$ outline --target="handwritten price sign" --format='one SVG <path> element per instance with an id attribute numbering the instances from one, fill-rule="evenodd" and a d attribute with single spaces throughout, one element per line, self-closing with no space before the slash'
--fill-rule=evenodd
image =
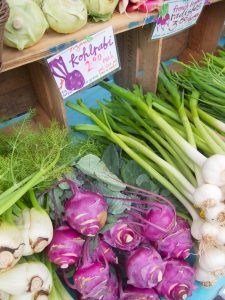
<path id="1" fill-rule="evenodd" d="M 61 94 L 64 99 L 74 93 L 82 89 L 87 86 L 89 86 L 103 78 L 107 75 L 114 72 L 120 68 L 115 40 L 112 27 L 109 27 L 95 34 L 68 48 L 62 52 L 48 59 L 47 62 L 59 88 Z"/>
<path id="2" fill-rule="evenodd" d="M 175 34 L 193 25 L 197 22 L 198 18 L 200 15 L 205 3 L 205 0 L 171 0 L 173 1 L 168 1 L 164 3 L 161 11 L 158 18 L 156 20 L 156 25 L 152 36 L 152 40 L 166 37 Z"/>

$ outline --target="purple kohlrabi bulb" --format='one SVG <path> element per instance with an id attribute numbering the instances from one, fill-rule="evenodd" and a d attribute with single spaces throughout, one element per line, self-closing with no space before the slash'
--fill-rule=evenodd
<path id="1" fill-rule="evenodd" d="M 106 289 L 103 289 L 103 293 L 102 295 L 100 294 L 99 293 L 98 298 L 82 298 L 82 300 L 99 300 L 97 299 L 104 300 L 118 300 L 119 298 L 119 286 L 118 282 L 117 277 L 115 274 L 115 272 L 110 272 L 109 279 L 109 280 L 107 284 Z"/>
<path id="2" fill-rule="evenodd" d="M 187 221 L 180 217 L 177 217 L 176 222 L 177 220 L 176 225 L 172 231 L 165 237 L 155 242 L 154 245 L 162 257 L 167 259 L 170 258 L 174 258 L 185 259 L 188 257 L 193 246 L 191 235 L 190 227 Z"/>
<path id="3" fill-rule="evenodd" d="M 168 259 L 170 260 L 165 261 L 165 269 L 162 281 L 157 285 L 156 290 L 158 291 L 159 295 L 164 297 L 169 300 L 180 299 L 185 299 L 190 296 L 191 296 L 192 292 L 196 287 L 194 286 L 195 274 L 195 269 L 186 262 L 181 260 L 172 259 Z"/>
<path id="4" fill-rule="evenodd" d="M 107 212 L 108 206 L 106 201 L 101 194 L 93 192 L 85 191 L 80 191 L 77 186 L 73 182 L 69 181 L 73 188 L 74 196 L 70 199 L 66 201 L 65 206 L 65 219 L 72 228 L 76 230 L 80 233 L 87 236 L 95 236 L 102 228 L 105 224 L 107 217 Z"/>
<path id="5" fill-rule="evenodd" d="M 130 251 L 136 248 L 140 243 L 142 239 L 141 235 L 138 231 L 138 226 L 133 225 L 132 222 L 133 221 L 131 217 L 121 217 L 115 224 L 112 228 L 103 234 L 103 238 L 105 242 L 106 242 L 113 247 L 123 250 Z"/>
<path id="6" fill-rule="evenodd" d="M 81 237 L 80 234 L 75 231 L 69 227 L 67 226 L 62 226 L 54 230 L 53 238 L 51 242 L 48 246 L 47 251 L 48 259 L 55 264 L 60 266 L 62 268 L 66 268 L 70 265 L 72 265 L 76 263 L 81 256 L 84 241 Z"/>
<path id="7" fill-rule="evenodd" d="M 154 225 L 146 224 L 145 225 L 142 231 L 143 236 L 151 241 L 155 241 L 163 238 L 170 233 L 170 232 L 174 227 L 176 223 L 176 213 L 173 207 L 166 204 L 158 203 L 151 203 L 152 207 L 149 209 L 144 217 L 147 221 L 151 222 Z M 159 229 L 162 228 L 163 230 Z"/>
<path id="8" fill-rule="evenodd" d="M 110 274 L 109 280 L 107 286 L 107 290 L 105 294 L 102 299 L 103 300 L 117 300 L 120 298 L 118 297 L 119 291 L 119 285 L 117 277 L 115 274 L 115 272 L 111 271 Z"/>
<path id="9" fill-rule="evenodd" d="M 109 263 L 116 264 L 118 263 L 118 259 L 112 248 L 111 249 L 110 245 L 102 240 L 100 240 L 99 243 L 95 249 L 92 254 L 92 257 L 94 261 L 99 261 L 104 262 L 105 260 L 105 258 L 108 262 Z M 104 259 L 103 254 L 103 252 L 105 257 Z"/>
<path id="10" fill-rule="evenodd" d="M 109 275 L 109 270 L 100 262 L 94 262 L 96 263 L 91 263 L 87 265 L 82 266 L 78 268 L 73 277 L 75 290 L 76 289 L 84 298 L 84 299 L 89 298 L 98 299 L 102 299 L 103 295 L 107 292 L 108 287 Z"/>
<path id="11" fill-rule="evenodd" d="M 131 286 L 128 286 L 123 292 L 121 298 L 119 299 L 124 300 L 160 300 L 160 299 L 158 295 L 154 290 L 155 289 L 147 288 L 139 288 Z"/>
<path id="12" fill-rule="evenodd" d="M 142 246 L 132 252 L 130 256 L 128 257 L 126 265 L 127 276 L 128 278 L 128 283 L 136 287 L 143 288 L 151 288 L 157 285 L 162 279 L 163 274 L 164 270 L 164 263 L 161 257 L 157 251 L 151 246 L 147 247 L 146 246 Z"/>

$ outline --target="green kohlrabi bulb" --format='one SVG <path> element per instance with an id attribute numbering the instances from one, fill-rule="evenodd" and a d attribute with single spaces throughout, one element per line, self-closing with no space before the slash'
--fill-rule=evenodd
<path id="1" fill-rule="evenodd" d="M 48 22 L 50 27 L 54 30 L 59 33 L 72 33 L 78 30 L 84 26 L 87 22 L 87 10 L 83 0 L 43 0 L 42 9 Z"/>
<path id="2" fill-rule="evenodd" d="M 113 13 L 119 1 L 120 0 L 85 0 L 86 5 L 88 10 L 89 15 L 92 16 L 95 21 L 106 21 L 110 19 L 111 19 Z"/>
<path id="3" fill-rule="evenodd" d="M 31 46 L 37 43 L 41 39 L 45 32 L 48 27 L 48 24 L 39 6 L 32 0 L 7 0 L 10 7 L 10 15 L 8 20 L 5 26 L 4 39 L 4 43 L 9 46 L 17 49 L 22 50 Z"/>

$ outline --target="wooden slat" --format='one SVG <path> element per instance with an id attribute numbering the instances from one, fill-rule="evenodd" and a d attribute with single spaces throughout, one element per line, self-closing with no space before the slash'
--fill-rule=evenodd
<path id="1" fill-rule="evenodd" d="M 179 60 L 187 64 L 194 61 L 192 60 L 194 59 L 199 62 L 200 62 L 202 57 L 204 56 L 204 53 L 202 52 L 198 52 L 193 50 L 189 48 L 186 48 L 181 54 L 179 57 Z"/>
<path id="2" fill-rule="evenodd" d="M 52 75 L 47 66 L 36 62 L 29 65 L 30 75 L 33 85 L 35 91 L 37 96 L 37 102 L 42 108 L 50 119 L 54 119 L 58 121 L 62 126 L 67 126 L 67 122 L 66 117 L 64 106 L 64 102 L 54 79 Z"/>
<path id="3" fill-rule="evenodd" d="M 26 67 L 22 67 L 15 70 L 6 73 L 0 74 L 0 120 L 7 120 L 25 112 L 30 108 L 34 107 L 36 100 L 36 98 Z"/>
<path id="4" fill-rule="evenodd" d="M 172 58 L 178 57 L 184 50 L 187 46 L 189 33 L 189 30 L 188 29 L 174 36 L 163 39 L 162 50 L 161 60 L 164 61 L 165 61 Z"/>
<path id="5" fill-rule="evenodd" d="M 206 7 L 200 17 L 197 24 L 190 29 L 189 39 L 188 44 L 188 48 L 189 48 L 197 52 L 213 52 L 216 50 L 218 43 L 220 37 L 224 26 L 225 14 L 225 1 L 222 1 L 215 4 Z"/>
<path id="6" fill-rule="evenodd" d="M 142 85 L 145 91 L 154 91 L 156 90 L 159 67 L 160 62 L 162 41 L 161 40 L 151 41 L 151 24 L 142 28 L 140 28 L 121 34 L 117 37 L 121 63 L 121 71 L 115 74 L 115 81 L 120 85 L 126 88 L 131 89 L 133 85 L 137 83 Z"/>
<path id="7" fill-rule="evenodd" d="M 115 13 L 114 17 L 110 21 L 106 22 L 93 23 L 89 23 L 83 28 L 76 33 L 64 35 L 65 34 L 59 34 L 50 30 L 45 34 L 41 41 L 34 46 L 30 48 L 20 51 L 7 47 L 4 48 L 3 55 L 3 71 L 11 69 L 50 56 L 64 49 L 77 41 L 81 40 L 87 36 L 95 33 L 109 26 L 113 26 L 115 34 L 116 34 L 151 23 L 157 14 L 157 13 L 148 14 L 136 12 L 128 15 L 120 15 L 119 13 Z"/>
<path id="8" fill-rule="evenodd" d="M 140 69 L 142 70 L 142 76 L 139 80 L 139 82 L 143 87 L 144 91 L 150 91 L 155 92 L 157 87 L 158 76 L 161 57 L 162 41 L 161 39 L 154 41 L 151 40 L 151 26 L 147 26 L 140 30 L 139 31 L 139 44 L 141 60 L 141 64 L 139 68 Z"/>
<path id="9" fill-rule="evenodd" d="M 132 88 L 132 85 L 137 82 L 138 70 L 138 35 L 139 31 L 137 29 L 127 32 L 123 33 L 117 36 L 117 42 L 120 55 L 121 71 L 117 72 L 114 76 L 116 83 L 126 88 Z"/>
<path id="10" fill-rule="evenodd" d="M 51 125 L 51 121 L 49 117 L 43 108 L 37 103 L 35 109 L 36 107 L 35 112 L 35 114 L 32 121 L 35 126 L 34 125 L 34 129 L 38 129 L 38 127 L 40 124 L 45 127 L 49 127 Z"/>

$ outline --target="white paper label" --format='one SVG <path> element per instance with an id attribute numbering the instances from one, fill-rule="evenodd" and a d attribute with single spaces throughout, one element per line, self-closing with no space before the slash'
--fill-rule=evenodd
<path id="1" fill-rule="evenodd" d="M 103 30 L 95 34 L 90 36 L 52 57 L 47 60 L 48 64 L 57 84 L 61 94 L 64 99 L 78 91 L 98 81 L 102 78 L 118 69 L 119 69 L 119 63 L 118 54 L 112 27 L 108 27 Z"/>
<path id="2" fill-rule="evenodd" d="M 167 37 L 171 35 L 175 34 L 193 25 L 197 22 L 205 3 L 205 0 L 171 0 L 173 1 L 168 1 L 164 3 L 161 11 L 158 18 L 155 19 L 156 25 L 151 39 L 157 39 Z"/>

